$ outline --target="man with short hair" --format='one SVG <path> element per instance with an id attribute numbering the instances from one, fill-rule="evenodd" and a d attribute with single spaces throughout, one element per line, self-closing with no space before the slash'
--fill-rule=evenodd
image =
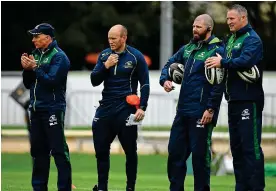
<path id="1" fill-rule="evenodd" d="M 171 130 L 168 148 L 168 166 L 167 168 L 171 191 L 184 191 L 184 182 L 187 170 L 186 161 L 192 152 L 192 158 L 194 177 L 194 191 L 210 191 L 210 171 L 211 153 L 210 151 L 212 130 L 216 124 L 224 87 L 222 84 L 211 85 L 206 79 L 205 74 L 204 62 L 208 57 L 218 53 L 222 54 L 224 51 L 224 44 L 216 37 L 212 33 L 214 25 L 211 17 L 206 14 L 197 16 L 193 24 L 193 39 L 170 58 L 162 70 L 160 78 L 160 84 L 167 93 L 173 90 L 172 80 L 169 76 L 168 70 L 171 64 L 176 63 L 180 63 L 184 65 L 184 73 L 181 85 L 180 93 L 177 106 L 177 110 Z"/>
<path id="2" fill-rule="evenodd" d="M 33 162 L 32 185 L 34 191 L 47 191 L 50 166 L 50 159 L 51 155 L 54 157 L 56 166 L 58 171 L 58 179 L 57 183 L 58 191 L 71 191 L 71 184 L 72 180 L 70 159 L 69 156 L 69 151 L 64 134 L 64 120 L 66 105 L 66 90 L 67 76 L 70 66 L 70 61 L 64 52 L 58 47 L 57 42 L 54 38 L 54 29 L 48 22 L 37 25 L 34 29 L 27 31 L 33 36 L 32 41 L 34 43 L 35 49 L 30 56 L 24 52 L 21 57 L 21 64 L 24 69 L 23 72 L 23 82 L 26 88 L 30 90 L 30 104 L 29 108 L 31 113 L 31 126 L 30 130 L 31 144 L 31 155 L 33 158 Z"/>
<path id="3" fill-rule="evenodd" d="M 227 54 L 227 58 L 223 59 L 220 55 L 207 59 L 206 66 L 210 68 L 215 67 L 227 69 L 226 89 L 225 96 L 228 103 L 229 132 L 230 134 L 230 144 L 233 157 L 233 162 L 236 182 L 235 191 L 246 191 L 250 190 L 259 191 L 263 191 L 265 187 L 264 170 L 264 157 L 261 145 L 262 119 L 262 113 L 264 105 L 264 94 L 262 86 L 262 74 L 261 61 L 263 57 L 263 47 L 261 39 L 248 22 L 247 11 L 243 6 L 236 4 L 229 8 L 227 14 L 227 23 L 232 34 L 228 40 L 226 50 Z M 238 72 L 249 70 L 254 66 L 259 70 L 260 77 L 254 82 L 250 82 L 243 80 L 238 74 Z"/>
<path id="4" fill-rule="evenodd" d="M 92 125 L 93 137 L 95 152 L 96 152 L 98 176 L 98 184 L 93 189 L 94 191 L 98 190 L 104 191 L 108 191 L 108 177 L 110 165 L 110 146 L 116 136 L 118 137 L 126 156 L 126 170 L 127 180 L 126 191 L 134 191 L 136 182 L 137 170 L 137 125 L 126 126 L 126 121 L 130 114 L 135 114 L 135 120 L 140 122 L 144 118 L 150 91 L 149 84 L 149 76 L 148 67 L 142 53 L 136 49 L 126 44 L 127 36 L 127 29 L 122 25 L 115 25 L 108 31 L 108 40 L 110 47 L 102 51 L 99 56 L 97 63 L 91 74 L 91 82 L 93 86 L 97 86 L 104 82 L 104 88 L 102 92 L 102 99 L 94 117 Z M 126 100 L 129 96 L 137 95 L 138 81 L 140 84 L 140 105 L 133 105 Z"/>

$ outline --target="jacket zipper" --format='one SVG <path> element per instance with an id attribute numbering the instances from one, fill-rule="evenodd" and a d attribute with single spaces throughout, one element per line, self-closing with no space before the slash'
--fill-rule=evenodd
<path id="1" fill-rule="evenodd" d="M 114 73 L 115 76 L 116 74 L 117 66 L 118 62 L 115 66 Z"/>
<path id="2" fill-rule="evenodd" d="M 53 98 L 55 101 L 55 89 L 53 89 Z"/>
<path id="3" fill-rule="evenodd" d="M 228 52 L 227 50 L 227 58 L 231 58 L 232 56 L 232 48 L 236 37 L 235 33 L 234 35 L 233 42 L 232 40 L 230 47 Z M 229 73 L 227 69 L 226 82 L 226 94 L 228 95 L 229 99 L 228 101 L 232 100 L 230 99 L 230 95 L 228 89 L 228 75 Z"/>
<path id="4" fill-rule="evenodd" d="M 36 94 L 35 93 L 37 92 L 35 92 L 37 84 L 37 78 L 36 80 L 34 90 L 34 99 L 33 108 L 35 112 L 35 108 L 36 98 Z"/>
<path id="5" fill-rule="evenodd" d="M 190 74 L 191 74 L 195 61 L 195 59 L 193 59 L 193 61 L 192 65 L 190 69 Z"/>
<path id="6" fill-rule="evenodd" d="M 228 101 L 230 101 L 230 95 L 228 91 L 228 71 L 227 69 L 226 82 L 226 94 L 228 95 L 229 99 Z"/>
<path id="7" fill-rule="evenodd" d="M 201 94 L 200 103 L 202 100 L 204 89 L 203 87 L 201 91 Z"/>
<path id="8" fill-rule="evenodd" d="M 198 50 L 202 48 L 202 43 L 200 44 L 192 51 L 197 50 Z M 191 74 L 195 61 L 195 60 L 194 58 L 192 65 L 190 69 L 190 74 Z M 192 55 L 192 52 L 191 53 Z"/>
<path id="9" fill-rule="evenodd" d="M 33 108 L 35 112 L 36 95 L 36 90 L 37 84 L 38 82 L 36 78 L 36 80 L 34 90 L 34 99 Z M 40 65 L 41 60 L 43 56 L 48 50 L 48 49 L 43 53 L 39 50 L 41 53 L 40 60 L 39 58 L 38 65 Z"/>
<path id="10" fill-rule="evenodd" d="M 184 69 L 182 81 L 184 80 L 185 72 L 187 70 L 185 70 L 188 62 L 191 55 L 194 50 L 194 48 L 189 55 L 184 65 Z M 182 83 L 182 82 L 181 81 L 181 83 Z"/>

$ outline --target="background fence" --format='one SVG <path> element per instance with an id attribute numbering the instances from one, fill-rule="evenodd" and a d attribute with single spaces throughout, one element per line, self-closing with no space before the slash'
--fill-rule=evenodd
<path id="1" fill-rule="evenodd" d="M 98 106 L 98 102 L 101 98 L 101 91 L 81 90 L 76 91 L 72 90 L 67 92 L 67 107 L 65 119 L 67 128 L 76 127 L 91 126 L 93 117 Z M 169 126 L 171 125 L 175 115 L 178 95 L 177 93 L 173 94 L 167 94 L 163 93 L 153 92 L 150 96 L 145 118 L 143 122 L 143 126 L 159 127 L 164 126 Z M 10 97 L 11 90 L 7 89 L 2 89 L 1 92 L 1 125 L 25 125 L 24 116 L 24 109 Z M 265 106 L 263 114 L 263 125 L 265 126 L 276 127 L 276 118 L 275 114 L 276 102 L 276 94 L 265 94 Z M 228 119 L 227 114 L 227 104 L 225 100 L 222 100 L 221 107 L 218 122 L 218 126 L 227 126 Z"/>

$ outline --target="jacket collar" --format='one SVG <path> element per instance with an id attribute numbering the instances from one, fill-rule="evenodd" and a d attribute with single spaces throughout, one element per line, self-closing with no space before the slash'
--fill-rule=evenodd
<path id="1" fill-rule="evenodd" d="M 216 37 L 213 35 L 212 35 L 206 40 L 202 42 L 205 44 L 210 44 L 215 43 L 215 41 Z"/>
<path id="2" fill-rule="evenodd" d="M 127 51 L 128 45 L 126 44 L 125 48 L 122 52 L 118 53 L 114 52 L 116 51 L 111 51 L 113 55 L 114 54 L 118 54 L 120 57 L 120 55 L 124 55 Z"/>
<path id="3" fill-rule="evenodd" d="M 57 41 L 55 40 L 53 40 L 49 45 L 47 49 L 52 49 L 57 46 Z"/>
<path id="4" fill-rule="evenodd" d="M 247 25 L 237 31 L 236 32 L 236 36 L 241 36 L 241 35 L 246 33 L 253 28 L 252 27 L 250 24 L 247 24 Z"/>
<path id="5" fill-rule="evenodd" d="M 213 49 L 213 47 L 217 45 L 217 44 L 222 42 L 221 40 L 216 37 L 214 36 L 216 35 L 211 35 L 207 40 L 203 41 L 199 41 L 197 42 L 198 41 L 193 41 L 193 38 L 190 43 L 196 44 L 197 45 L 201 45 L 197 47 L 203 47 L 201 46 L 207 45 L 208 49 L 207 47 L 208 50 Z"/>

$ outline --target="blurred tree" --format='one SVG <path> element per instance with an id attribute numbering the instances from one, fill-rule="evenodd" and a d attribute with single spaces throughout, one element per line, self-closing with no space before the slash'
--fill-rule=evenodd
<path id="1" fill-rule="evenodd" d="M 137 48 L 152 59 L 152 64 L 149 69 L 159 69 L 160 7 L 160 2 L 156 1 L 150 2 L 139 2 L 135 1 L 117 2 L 101 2 L 91 1 L 79 2 L 75 1 L 69 2 L 64 1 L 54 2 L 11 2 L 6 1 L 1 2 L 2 14 L 2 29 L 1 34 L 2 50 L 2 70 L 21 70 L 20 61 L 20 57 L 23 52 L 31 52 L 32 48 L 31 37 L 27 35 L 27 30 L 31 29 L 41 22 L 48 22 L 55 27 L 58 42 L 62 48 L 68 55 L 71 61 L 71 70 L 92 69 L 94 66 L 87 63 L 84 57 L 89 53 L 96 53 L 108 47 L 107 34 L 109 29 L 112 25 L 120 23 L 126 26 L 129 32 L 128 43 Z M 174 37 L 174 52 L 178 50 L 182 45 L 188 43 L 192 36 L 192 25 L 194 18 L 198 15 L 206 12 L 212 15 L 216 22 L 214 31 L 217 36 L 222 37 L 228 33 L 228 27 L 226 24 L 226 7 L 234 3 L 239 3 L 245 6 L 248 10 L 250 21 L 262 39 L 264 44 L 265 55 L 264 60 L 266 70 L 276 70 L 276 58 L 272 56 L 276 47 L 276 2 L 197 2 L 173 2 L 174 7 L 173 11 Z"/>
<path id="2" fill-rule="evenodd" d="M 264 50 L 264 54 L 263 67 L 266 70 L 276 70 L 276 65 L 274 64 L 276 60 L 274 56 L 276 47 L 276 2 L 274 1 L 268 2 L 270 1 L 256 1 L 252 2 L 248 1 L 242 1 L 240 2 L 234 2 L 240 4 L 246 7 L 248 11 L 249 19 L 250 22 L 263 41 Z"/>
<path id="3" fill-rule="evenodd" d="M 192 24 L 194 19 L 191 15 L 189 9 L 189 2 L 173 2 L 174 7 L 173 11 L 174 23 L 174 31 L 173 29 L 174 35 L 174 39 L 173 37 L 174 43 L 173 42 L 174 47 L 174 52 L 176 52 L 179 48 L 188 43 L 192 36 Z"/>

